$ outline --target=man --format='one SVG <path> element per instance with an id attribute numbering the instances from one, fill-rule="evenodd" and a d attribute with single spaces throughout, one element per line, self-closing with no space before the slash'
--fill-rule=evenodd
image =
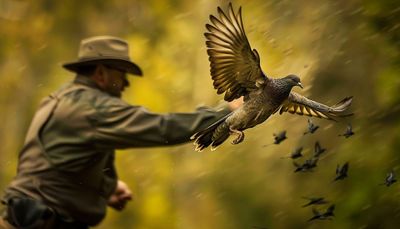
<path id="1" fill-rule="evenodd" d="M 77 73 L 75 80 L 49 96 L 42 101 L 33 119 L 27 134 L 24 146 L 19 155 L 17 175 L 7 188 L 2 202 L 7 206 L 1 223 L 6 228 L 86 228 L 97 224 L 104 218 L 107 205 L 121 211 L 132 197 L 131 191 L 124 182 L 118 180 L 114 162 L 114 150 L 135 147 L 143 147 L 171 145 L 187 142 L 191 135 L 230 112 L 227 108 L 217 111 L 210 109 L 202 109 L 192 113 L 173 113 L 163 115 L 149 112 L 143 107 L 130 105 L 120 99 L 122 93 L 129 84 L 126 73 L 141 76 L 143 71 L 129 59 L 129 46 L 123 39 L 107 36 L 87 38 L 81 42 L 77 61 L 62 65 L 67 69 Z"/>

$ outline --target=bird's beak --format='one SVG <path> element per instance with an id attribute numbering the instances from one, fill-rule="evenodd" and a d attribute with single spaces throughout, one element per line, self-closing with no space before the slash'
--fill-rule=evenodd
<path id="1" fill-rule="evenodd" d="M 298 86 L 303 89 L 303 87 L 300 81 L 299 83 L 298 81 L 297 86 Z"/>

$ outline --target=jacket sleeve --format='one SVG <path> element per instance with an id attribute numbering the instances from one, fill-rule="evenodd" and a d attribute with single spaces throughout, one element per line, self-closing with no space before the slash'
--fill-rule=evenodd
<path id="1" fill-rule="evenodd" d="M 224 116 L 230 112 L 227 107 L 218 111 L 212 109 L 206 108 L 199 109 L 192 113 L 176 113 L 160 114 L 150 112 L 143 107 L 130 105 L 119 99 L 115 98 L 108 101 L 101 106 L 97 107 L 96 117 L 93 123 L 95 128 L 94 141 L 95 145 L 102 148 L 107 147 L 118 149 L 137 147 L 145 147 L 171 145 L 188 142 L 193 134 L 211 124 Z"/>
<path id="2" fill-rule="evenodd" d="M 100 192 L 106 197 L 110 197 L 114 192 L 116 188 L 118 179 L 117 170 L 116 170 L 114 161 L 115 159 L 115 154 L 113 151 L 112 155 L 109 156 L 104 169 L 103 170 L 103 174 L 104 174 Z"/>

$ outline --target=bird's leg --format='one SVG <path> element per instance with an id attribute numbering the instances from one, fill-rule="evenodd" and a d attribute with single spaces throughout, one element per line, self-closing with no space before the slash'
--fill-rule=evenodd
<path id="1" fill-rule="evenodd" d="M 236 134 L 238 135 L 237 138 L 232 141 L 232 144 L 237 144 L 241 143 L 244 139 L 244 133 L 241 131 L 234 129 L 233 129 L 230 127 L 229 129 L 231 134 Z"/>

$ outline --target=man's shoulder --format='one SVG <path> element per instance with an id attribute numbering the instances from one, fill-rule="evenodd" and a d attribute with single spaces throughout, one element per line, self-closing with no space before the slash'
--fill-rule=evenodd
<path id="1" fill-rule="evenodd" d="M 70 101 L 74 103 L 90 105 L 90 107 L 97 109 L 104 109 L 105 107 L 120 106 L 130 106 L 121 99 L 117 97 L 111 96 L 107 93 L 102 91 L 99 89 L 84 85 L 72 83 L 61 88 L 55 93 L 59 95 L 58 96 L 60 100 L 66 100 Z"/>

